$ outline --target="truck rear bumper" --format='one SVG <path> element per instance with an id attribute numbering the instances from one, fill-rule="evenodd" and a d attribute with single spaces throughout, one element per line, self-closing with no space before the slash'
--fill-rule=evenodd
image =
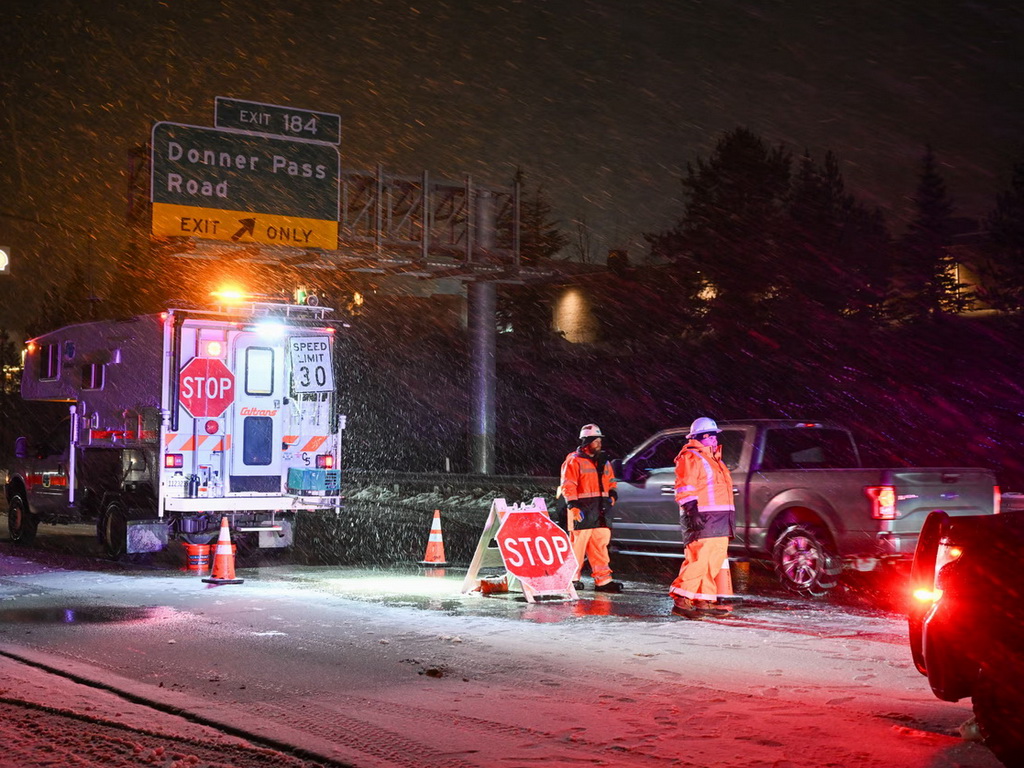
<path id="1" fill-rule="evenodd" d="M 917 545 L 918 533 L 911 533 L 879 532 L 876 539 L 878 556 L 882 558 L 912 558 Z"/>
<path id="2" fill-rule="evenodd" d="M 246 497 L 234 496 L 215 498 L 206 497 L 192 498 L 164 498 L 165 512 L 230 512 L 238 510 L 258 511 L 288 510 L 292 511 L 324 509 L 339 506 L 341 501 L 339 496 L 308 496 L 276 495 Z"/>

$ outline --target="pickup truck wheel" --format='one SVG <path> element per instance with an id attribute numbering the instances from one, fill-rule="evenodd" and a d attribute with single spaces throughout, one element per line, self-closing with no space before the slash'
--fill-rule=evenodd
<path id="1" fill-rule="evenodd" d="M 29 511 L 27 503 L 21 495 L 17 494 L 12 496 L 8 504 L 8 527 L 10 539 L 13 543 L 26 546 L 30 545 L 34 542 L 39 522 L 37 517 Z"/>
<path id="2" fill-rule="evenodd" d="M 997 670 L 982 669 L 973 692 L 972 702 L 976 720 L 986 746 L 1006 765 L 1019 765 L 1020 757 L 1024 752 L 1024 712 L 1021 707 L 1022 699 L 1018 682 Z"/>
<path id="3" fill-rule="evenodd" d="M 825 538 L 816 527 L 806 524 L 795 524 L 784 530 L 777 539 L 773 551 L 773 559 L 776 573 L 783 585 L 792 592 L 805 596 L 820 597 L 836 586 L 842 569 L 841 562 L 828 545 Z"/>
<path id="4" fill-rule="evenodd" d="M 116 560 L 124 556 L 127 551 L 127 512 L 122 502 L 114 500 L 108 503 L 104 509 L 99 521 L 99 537 L 108 556 Z"/>

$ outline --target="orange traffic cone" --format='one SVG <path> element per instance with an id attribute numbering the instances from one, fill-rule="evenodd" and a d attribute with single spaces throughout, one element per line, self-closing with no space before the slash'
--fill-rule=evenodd
<path id="1" fill-rule="evenodd" d="M 440 511 L 435 509 L 427 545 L 424 558 L 420 563 L 421 565 L 444 566 L 446 562 L 441 528 Z"/>
<path id="2" fill-rule="evenodd" d="M 215 546 L 213 564 L 211 576 L 201 580 L 206 583 L 217 584 L 240 584 L 244 581 L 235 577 L 233 547 L 230 541 L 230 535 L 227 517 L 223 516 L 218 539 Z"/>
<path id="3" fill-rule="evenodd" d="M 735 598 L 731 576 L 730 563 L 727 557 L 722 565 L 720 570 L 715 579 L 715 586 L 719 601 L 723 599 L 727 600 Z"/>

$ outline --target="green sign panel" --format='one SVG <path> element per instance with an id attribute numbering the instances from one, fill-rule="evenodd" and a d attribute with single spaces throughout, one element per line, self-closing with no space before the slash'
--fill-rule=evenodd
<path id="1" fill-rule="evenodd" d="M 155 203 L 196 208 L 271 214 L 334 222 L 338 220 L 340 163 L 337 146 L 225 130 L 161 122 L 154 125 L 152 136 L 151 200 Z"/>
<path id="2" fill-rule="evenodd" d="M 215 100 L 215 127 L 335 144 L 340 144 L 341 119 L 339 115 L 228 98 L 217 96 Z"/>

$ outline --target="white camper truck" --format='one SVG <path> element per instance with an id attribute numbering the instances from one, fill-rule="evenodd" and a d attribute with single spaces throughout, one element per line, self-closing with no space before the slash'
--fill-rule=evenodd
<path id="1" fill-rule="evenodd" d="M 171 537 L 202 544 L 215 538 L 224 515 L 235 533 L 265 548 L 291 545 L 294 514 L 339 506 L 341 439 L 345 418 L 337 413 L 334 377 L 334 329 L 327 319 L 328 308 L 251 301 L 209 309 L 173 308 L 159 314 L 69 326 L 28 341 L 22 383 L 23 399 L 69 403 L 69 415 L 37 443 L 20 436 L 15 443 L 16 460 L 6 479 L 10 539 L 23 544 L 32 542 L 39 522 L 96 522 L 98 537 L 111 556 L 160 550 Z"/>

